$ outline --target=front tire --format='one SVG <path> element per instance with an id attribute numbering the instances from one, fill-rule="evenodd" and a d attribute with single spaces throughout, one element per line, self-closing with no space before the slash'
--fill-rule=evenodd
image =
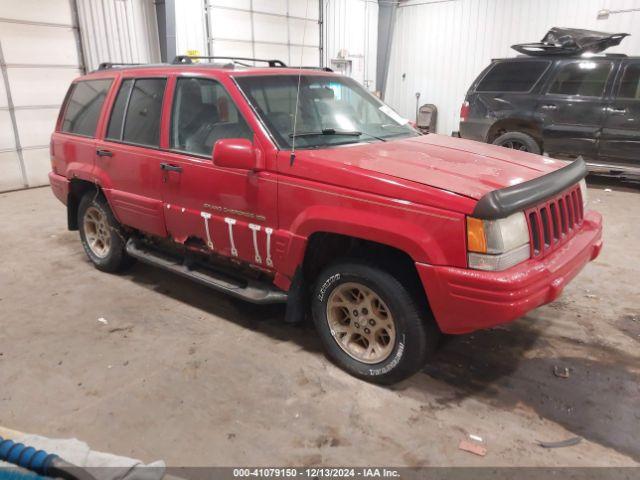
<path id="1" fill-rule="evenodd" d="M 318 276 L 312 299 L 312 312 L 315 325 L 328 355 L 337 365 L 356 377 L 379 384 L 392 384 L 407 378 L 420 370 L 437 347 L 439 332 L 428 312 L 400 281 L 388 272 L 363 262 L 353 261 L 343 261 L 328 267 Z"/>
<path id="2" fill-rule="evenodd" d="M 113 215 L 106 201 L 102 195 L 94 193 L 88 193 L 81 199 L 78 209 L 78 223 L 81 242 L 86 254 L 97 269 L 107 272 L 118 272 L 133 264 L 133 259 L 125 253 L 126 235 L 122 228 Z"/>
<path id="3" fill-rule="evenodd" d="M 505 133 L 494 140 L 493 144 L 516 150 L 527 152 L 535 154 L 541 154 L 541 147 L 533 137 L 525 133 L 512 131 Z"/>

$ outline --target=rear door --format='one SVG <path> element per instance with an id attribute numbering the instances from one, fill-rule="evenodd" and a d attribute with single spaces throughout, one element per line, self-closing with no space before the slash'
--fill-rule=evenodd
<path id="1" fill-rule="evenodd" d="M 57 130 L 52 136 L 53 168 L 56 173 L 83 179 L 93 180 L 93 173 L 96 157 L 96 132 L 99 127 L 100 120 L 104 104 L 114 80 L 112 77 L 92 80 L 82 80 L 72 84 L 65 100 L 65 104 Z"/>
<path id="2" fill-rule="evenodd" d="M 608 107 L 600 144 L 600 156 L 620 164 L 640 167 L 640 60 L 630 60 L 623 63 L 614 90 L 613 99 Z"/>
<path id="3" fill-rule="evenodd" d="M 151 234 L 162 236 L 166 235 L 161 194 L 162 176 L 160 168 L 160 127 L 167 79 L 161 75 L 142 78 L 122 78 L 117 93 L 103 139 L 98 140 L 97 149 L 96 171 L 115 215 L 121 223 Z"/>
<path id="4" fill-rule="evenodd" d="M 597 144 L 605 116 L 607 104 L 606 96 L 608 81 L 613 72 L 614 62 L 606 59 L 584 59 L 561 62 L 548 83 L 546 94 L 540 97 L 536 111 L 543 124 L 543 136 L 544 150 L 552 154 L 561 154 L 569 156 L 583 156 L 587 158 L 596 158 L 598 153 Z"/>

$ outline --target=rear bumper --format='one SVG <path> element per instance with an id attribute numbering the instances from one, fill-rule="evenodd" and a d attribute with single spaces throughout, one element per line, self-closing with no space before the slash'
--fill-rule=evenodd
<path id="1" fill-rule="evenodd" d="M 533 309 L 556 299 L 565 287 L 581 270 L 587 263 L 598 256 L 602 247 L 602 219 L 599 213 L 591 211 L 585 215 L 583 227 L 571 240 L 543 259 L 529 260 L 503 272 L 489 272 L 453 267 L 434 266 L 417 263 L 416 266 L 429 300 L 432 311 L 441 330 L 446 333 L 460 334 L 508 322 L 520 317 Z"/>
<path id="2" fill-rule="evenodd" d="M 483 120 L 469 119 L 463 122 L 461 121 L 459 125 L 459 134 L 461 138 L 473 140 L 481 142 L 486 142 L 489 130 L 491 126 L 490 122 Z"/>
<path id="3" fill-rule="evenodd" d="M 50 171 L 48 175 L 51 188 L 53 193 L 62 203 L 66 205 L 68 200 L 69 185 L 69 181 L 66 177 L 56 174 Z"/>

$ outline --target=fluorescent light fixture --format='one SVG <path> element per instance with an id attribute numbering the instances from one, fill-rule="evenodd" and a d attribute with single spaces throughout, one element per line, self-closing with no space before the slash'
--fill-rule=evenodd
<path id="1" fill-rule="evenodd" d="M 612 14 L 624 13 L 640 11 L 640 8 L 632 8 L 630 9 L 615 10 L 603 9 L 599 10 L 597 15 L 597 19 L 600 20 L 605 20 L 609 18 Z"/>

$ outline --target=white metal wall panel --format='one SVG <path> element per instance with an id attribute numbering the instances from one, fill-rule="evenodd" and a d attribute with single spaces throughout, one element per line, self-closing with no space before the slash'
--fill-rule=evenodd
<path id="1" fill-rule="evenodd" d="M 29 187 L 36 186 L 46 185 L 49 183 L 48 174 L 51 169 L 50 164 L 49 150 L 48 146 L 45 148 L 30 148 L 28 147 L 23 149 L 23 159 L 25 166 L 26 175 L 29 180 Z"/>
<path id="2" fill-rule="evenodd" d="M 77 0 L 83 50 L 88 71 L 94 69 L 103 62 L 142 63 L 156 63 L 160 61 L 160 53 L 155 6 L 153 0 Z"/>
<path id="3" fill-rule="evenodd" d="M 43 81 L 43 68 L 14 68 L 9 70 L 8 75 L 10 80 L 13 103 L 17 108 L 35 105 L 53 106 L 58 108 L 64 97 L 72 80 L 82 73 L 78 68 L 60 68 L 50 67 L 46 69 L 46 81 Z M 0 94 L 3 88 L 0 87 Z"/>
<path id="4" fill-rule="evenodd" d="M 207 55 L 207 47 L 205 19 L 203 4 L 203 0 L 181 0 L 175 3 L 176 52 L 177 54 L 182 55 L 192 52 L 197 52 L 201 55 Z M 237 1 L 230 3 L 235 3 L 240 7 L 242 3 Z"/>
<path id="5" fill-rule="evenodd" d="M 178 54 L 197 53 L 203 55 L 236 56 L 279 59 L 291 65 L 315 66 L 319 65 L 319 0 L 210 0 L 207 7 L 209 22 L 208 29 L 205 20 L 205 10 L 201 0 L 182 0 L 176 3 L 176 50 Z M 207 45 L 207 29 L 209 36 L 209 45 Z"/>
<path id="6" fill-rule="evenodd" d="M 292 65 L 318 66 L 320 62 L 320 32 L 318 23 L 319 11 L 318 0 L 251 0 L 247 2 L 230 2 L 226 0 L 209 0 L 209 15 L 210 55 L 232 55 L 261 58 L 276 58 Z"/>
<path id="7" fill-rule="evenodd" d="M 612 32 L 624 32 L 633 34 L 619 46 L 606 51 L 640 55 L 640 12 L 612 14 L 608 20 L 597 20 L 597 12 L 603 8 L 614 10 L 640 8 L 638 0 L 412 0 L 398 7 L 385 99 L 393 107 L 407 118 L 415 119 L 415 92 L 421 92 L 420 103 L 434 103 L 438 108 L 438 133 L 449 134 L 459 128 L 459 109 L 468 88 L 476 77 L 489 63 L 492 58 L 510 57 L 518 54 L 509 47 L 513 44 L 537 41 L 553 26 L 581 28 Z"/>
<path id="8" fill-rule="evenodd" d="M 16 21 L 38 22 L 63 24 L 68 25 L 72 17 L 71 6 L 71 2 L 62 0 L 49 0 L 45 1 L 39 0 L 5 0 L 0 3 L 0 18 Z"/>
<path id="9" fill-rule="evenodd" d="M 14 150 L 16 149 L 15 137 L 14 134 L 10 115 L 8 110 L 0 110 L 0 152 Z"/>
<path id="10" fill-rule="evenodd" d="M 4 82 L 2 77 L 0 77 L 0 113 L 3 109 L 7 109 L 8 105 L 8 101 Z"/>
<path id="11" fill-rule="evenodd" d="M 376 90 L 375 80 L 376 76 L 378 5 L 376 0 L 324 0 L 324 30 L 325 46 L 324 51 L 325 65 L 331 67 L 331 60 L 337 58 L 341 52 L 346 53 L 346 59 L 351 61 L 351 76 L 372 91 Z"/>
<path id="12" fill-rule="evenodd" d="M 11 64 L 68 65 L 77 66 L 79 62 L 73 27 L 58 27 L 38 25 L 14 24 L 8 22 L 2 25 L 3 51 L 6 63 Z"/>
<path id="13" fill-rule="evenodd" d="M 59 106 L 72 78 L 80 74 L 80 65 L 70 0 L 52 0 L 45 2 L 34 0 L 24 0 L 19 2 L 0 1 L 0 45 L 4 62 L 2 66 L 3 74 L 0 90 L 0 191 L 46 184 L 50 168 L 49 153 L 49 137 L 53 129 Z M 5 80 L 13 102 L 9 103 Z"/>
<path id="14" fill-rule="evenodd" d="M 16 117 L 20 141 L 21 145 L 23 149 L 38 148 L 45 150 L 48 156 L 49 140 L 58 115 L 58 107 L 50 108 L 32 108 L 16 109 Z M 47 159 L 46 172 L 50 171 L 50 164 Z"/>
<path id="15" fill-rule="evenodd" d="M 23 187 L 23 177 L 20 166 L 20 161 L 16 151 L 4 151 L 0 150 L 0 192 L 19 188 Z"/>
<path id="16" fill-rule="evenodd" d="M 317 66 L 319 62 L 319 0 L 272 0 L 209 0 L 211 55 L 229 55 L 281 59 L 291 65 Z M 377 0 L 322 0 L 324 16 L 324 64 L 329 67 L 331 58 L 335 58 L 341 50 L 347 51 L 352 61 L 352 76 L 370 89 L 375 91 L 375 80 L 377 49 L 377 21 L 378 9 Z M 198 52 L 202 55 L 207 55 L 206 28 L 204 11 L 201 0 L 180 0 L 176 5 L 176 53 Z"/>

